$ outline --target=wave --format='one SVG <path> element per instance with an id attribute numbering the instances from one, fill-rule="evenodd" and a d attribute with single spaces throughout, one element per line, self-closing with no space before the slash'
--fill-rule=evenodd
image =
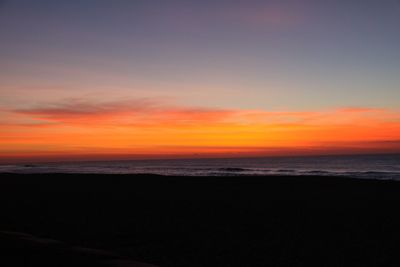
<path id="1" fill-rule="evenodd" d="M 172 176 L 280 176 L 332 176 L 347 177 L 369 179 L 385 179 L 400 180 L 400 172 L 397 158 L 384 161 L 385 159 L 380 158 L 376 160 L 367 161 L 363 158 L 356 162 L 343 157 L 342 162 L 338 163 L 336 157 L 334 161 L 328 161 L 324 158 L 316 162 L 315 157 L 311 160 L 306 158 L 301 160 L 276 159 L 272 160 L 260 159 L 220 160 L 203 160 L 149 161 L 123 161 L 91 162 L 57 163 L 26 164 L 10 165 L 0 165 L 0 173 L 79 173 L 116 174 L 154 174 Z"/>
<path id="2" fill-rule="evenodd" d="M 276 171 L 279 173 L 292 173 L 296 172 L 296 170 L 290 169 L 280 169 Z"/>
<path id="3" fill-rule="evenodd" d="M 252 171 L 252 169 L 239 168 L 235 167 L 227 167 L 225 168 L 219 168 L 216 170 L 231 172 L 237 172 Z"/>

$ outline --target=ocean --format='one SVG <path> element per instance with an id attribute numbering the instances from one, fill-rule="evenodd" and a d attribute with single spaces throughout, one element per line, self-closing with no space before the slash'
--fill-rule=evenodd
<path id="1" fill-rule="evenodd" d="M 152 174 L 186 176 L 243 176 L 247 175 L 274 176 L 286 175 L 301 176 L 337 176 L 372 179 L 387 179 L 400 180 L 400 154 L 392 154 L 388 155 L 356 155 L 334 156 L 307 156 L 285 157 L 244 158 L 208 159 L 190 159 L 144 160 L 104 161 L 67 162 L 28 164 L 0 165 L 0 173 L 86 173 L 109 174 Z"/>

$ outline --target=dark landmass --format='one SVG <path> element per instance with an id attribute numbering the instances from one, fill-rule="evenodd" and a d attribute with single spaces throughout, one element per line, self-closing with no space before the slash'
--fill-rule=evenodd
<path id="1" fill-rule="evenodd" d="M 364 180 L 330 177 L 170 177 L 148 175 L 31 174 L 26 175 L 0 174 L 0 236 L 1 266 L 136 266 L 131 260 L 169 267 L 284 266 L 400 266 L 400 221 L 399 217 L 400 191 L 400 182 L 390 181 Z M 17 233 L 31 234 L 35 236 L 29 236 Z"/>

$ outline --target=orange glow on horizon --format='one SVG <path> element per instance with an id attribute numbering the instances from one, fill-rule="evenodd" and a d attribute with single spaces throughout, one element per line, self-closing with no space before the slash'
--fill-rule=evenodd
<path id="1" fill-rule="evenodd" d="M 74 158 L 87 159 L 112 158 L 135 158 L 221 156 L 258 156 L 300 154 L 318 154 L 361 152 L 400 152 L 400 112 L 387 110 L 363 108 L 349 108 L 330 111 L 308 112 L 274 112 L 254 110 L 228 110 L 179 107 L 133 101 L 94 104 L 78 102 L 41 107 L 3 111 L 6 120 L 2 121 L 0 136 L 0 160 L 11 161 L 21 159 L 37 159 Z"/>

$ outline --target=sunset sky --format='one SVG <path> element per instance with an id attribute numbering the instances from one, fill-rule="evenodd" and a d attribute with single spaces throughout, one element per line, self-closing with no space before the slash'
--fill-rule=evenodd
<path id="1" fill-rule="evenodd" d="M 307 0 L 255 1 L 133 0 L 62 0 L 0 0 L 0 161 L 78 159 L 211 157 L 400 152 L 400 0 Z"/>

